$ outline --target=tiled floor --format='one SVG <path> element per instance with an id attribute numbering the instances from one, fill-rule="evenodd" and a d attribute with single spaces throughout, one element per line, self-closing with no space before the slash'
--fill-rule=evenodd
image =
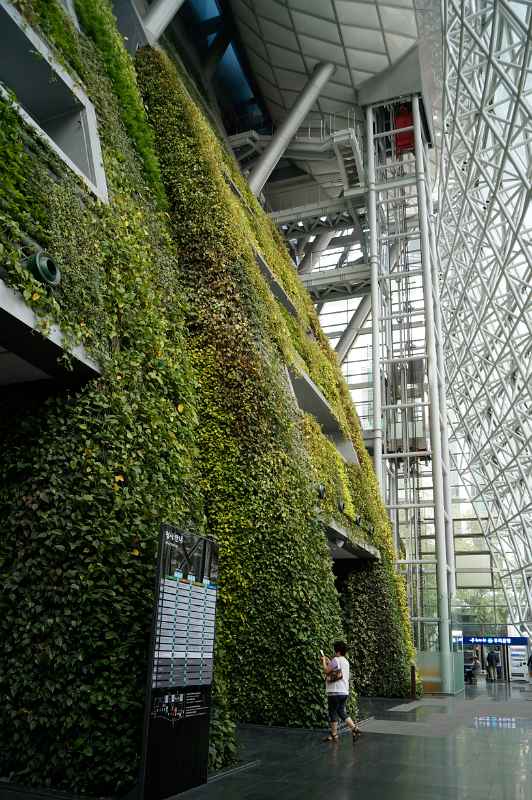
<path id="1" fill-rule="evenodd" d="M 363 724 L 364 734 L 356 744 L 345 734 L 336 745 L 323 743 L 321 733 L 247 726 L 241 730 L 243 768 L 180 796 L 192 800 L 283 800 L 387 800 L 532 800 L 532 687 L 482 684 L 466 689 L 466 695 L 455 698 L 426 698 L 418 703 L 383 700 L 360 700 L 361 717 L 371 717 Z"/>

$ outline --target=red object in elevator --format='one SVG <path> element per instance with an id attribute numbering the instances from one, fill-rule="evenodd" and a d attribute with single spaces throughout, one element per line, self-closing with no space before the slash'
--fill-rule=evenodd
<path id="1" fill-rule="evenodd" d="M 396 155 L 414 150 L 414 132 L 411 130 L 395 134 L 395 143 Z M 405 105 L 401 105 L 395 118 L 395 128 L 398 129 L 410 127 L 413 125 L 413 121 L 412 112 L 410 106 Z"/>

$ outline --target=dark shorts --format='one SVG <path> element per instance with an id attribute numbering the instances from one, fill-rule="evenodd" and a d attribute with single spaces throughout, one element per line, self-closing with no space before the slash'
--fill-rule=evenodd
<path id="1" fill-rule="evenodd" d="M 337 722 L 340 720 L 345 721 L 349 715 L 346 708 L 346 706 L 348 695 L 328 694 L 328 714 L 330 722 Z"/>

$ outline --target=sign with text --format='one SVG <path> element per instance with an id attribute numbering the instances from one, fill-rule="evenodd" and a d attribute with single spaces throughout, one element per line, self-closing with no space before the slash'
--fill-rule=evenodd
<path id="1" fill-rule="evenodd" d="M 516 637 L 494 636 L 464 636 L 463 639 L 464 644 L 500 645 L 502 644 L 511 645 L 522 645 L 526 646 L 528 643 L 528 637 Z"/>
<path id="2" fill-rule="evenodd" d="M 170 525 L 162 525 L 161 532 L 156 588 L 156 604 L 153 625 L 145 719 L 145 736 L 142 783 L 144 800 L 161 800 L 206 782 L 208 753 L 210 701 L 213 666 L 218 567 L 217 545 L 212 540 L 179 530 Z"/>

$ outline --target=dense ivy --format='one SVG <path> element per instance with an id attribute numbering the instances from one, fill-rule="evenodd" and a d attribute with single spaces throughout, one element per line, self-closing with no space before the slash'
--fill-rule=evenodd
<path id="1" fill-rule="evenodd" d="M 144 694 L 147 641 L 153 602 L 154 556 L 160 520 L 202 522 L 201 498 L 193 480 L 195 410 L 194 381 L 183 340 L 183 300 L 176 287 L 177 261 L 166 226 L 167 217 L 156 212 L 154 202 L 137 191 L 143 184 L 142 167 L 122 123 L 119 107 L 97 51 L 70 29 L 63 17 L 62 41 L 77 41 L 73 55 L 83 65 L 85 85 L 97 109 L 104 161 L 113 202 L 106 206 L 92 199 L 75 176 L 24 128 L 8 102 L 0 101 L 0 181 L 4 187 L 0 239 L 9 281 L 19 288 L 38 313 L 52 315 L 73 338 L 82 340 L 104 367 L 104 376 L 76 395 L 58 394 L 36 411 L 3 416 L 0 494 L 2 592 L 0 598 L 0 695 L 0 773 L 23 783 L 45 784 L 101 794 L 124 790 L 136 778 Z M 64 280 L 53 294 L 19 267 L 29 235 L 58 259 Z M 72 53 L 66 46 L 61 55 L 69 64 Z"/>
<path id="2" fill-rule="evenodd" d="M 69 341 L 81 341 L 102 365 L 102 377 L 75 394 L 58 393 L 36 410 L 5 416 L 1 426 L 0 493 L 2 594 L 0 600 L 0 694 L 0 771 L 19 781 L 103 794 L 126 790 L 135 780 L 138 764 L 148 630 L 153 599 L 154 557 L 159 521 L 167 520 L 209 533 L 220 541 L 221 597 L 217 642 L 211 766 L 219 767 L 235 758 L 234 720 L 309 726 L 324 721 L 324 691 L 316 654 L 344 632 L 351 641 L 356 688 L 368 690 L 361 669 L 367 667 L 380 694 L 403 693 L 411 647 L 402 583 L 395 576 L 390 529 L 348 390 L 309 298 L 299 282 L 282 241 L 167 57 L 149 49 L 138 54 L 136 67 L 153 134 L 141 108 L 135 75 L 114 25 L 107 0 L 75 0 L 87 35 L 78 35 L 57 0 L 20 0 L 18 7 L 55 47 L 57 56 L 82 82 L 96 108 L 111 203 L 105 206 L 90 197 L 82 183 L 23 125 L 8 101 L 0 100 L 0 258 L 11 284 L 18 288 L 46 325 L 58 321 Z M 360 513 L 375 524 L 371 539 L 383 554 L 382 564 L 363 568 L 336 584 L 323 532 L 316 518 L 318 482 L 327 486 L 321 507 L 358 536 L 353 518 Z M 323 391 L 358 452 L 360 466 L 346 466 L 314 420 L 298 413 L 287 384 L 286 364 L 306 370 Z M 21 267 L 21 259 L 38 244 L 48 250 L 59 262 L 64 280 L 56 290 L 46 289 Z M 272 296 L 256 266 L 255 252 L 260 250 L 294 302 L 299 319 L 289 318 Z M 168 201 L 168 214 L 159 211 L 163 191 Z M 159 163 L 163 190 L 150 166 Z M 374 633 L 386 614 L 379 638 Z"/>
<path id="3" fill-rule="evenodd" d="M 363 563 L 357 566 L 351 574 L 339 580 L 339 588 L 342 601 L 343 620 L 349 645 L 349 657 L 351 661 L 354 685 L 360 694 L 368 696 L 389 696 L 396 697 L 409 696 L 411 690 L 410 679 L 410 664 L 414 656 L 404 635 L 404 620 L 402 604 L 397 601 L 404 589 L 387 562 L 379 565 Z"/>
<path id="4" fill-rule="evenodd" d="M 221 154 L 215 136 L 183 87 L 172 64 L 160 53 L 146 49 L 136 59 L 148 114 L 154 128 L 183 280 L 195 302 L 190 304 L 188 343 L 198 380 L 198 462 L 204 491 L 207 528 L 221 542 L 221 647 L 216 669 L 226 666 L 229 704 L 239 719 L 264 723 L 310 725 L 323 720 L 323 690 L 316 655 L 341 629 L 338 602 L 325 540 L 314 518 L 314 490 L 301 437 L 294 423 L 294 406 L 289 394 L 281 357 L 288 340 L 283 320 L 258 271 L 253 254 L 253 235 L 238 199 L 232 194 L 219 167 Z"/>
<path id="5" fill-rule="evenodd" d="M 146 104 L 154 128 L 185 282 L 194 295 L 190 333 L 197 344 L 201 426 L 206 443 L 201 470 L 212 489 L 214 478 L 221 478 L 215 489 L 216 498 L 225 493 L 223 517 L 217 510 L 208 520 L 219 539 L 232 546 L 241 527 L 248 535 L 248 504 L 255 502 L 254 536 L 273 542 L 278 518 L 271 524 L 271 513 L 282 511 L 285 493 L 293 487 L 297 474 L 287 483 L 268 449 L 275 447 L 272 434 L 289 449 L 290 420 L 292 413 L 278 387 L 284 376 L 275 367 L 279 360 L 303 365 L 328 397 L 346 434 L 351 435 L 359 453 L 360 466 L 347 467 L 314 421 L 307 417 L 300 422 L 308 465 L 297 464 L 295 453 L 290 466 L 327 487 L 322 509 L 337 517 L 360 538 L 360 530 L 352 524 L 357 513 L 375 526 L 370 538 L 381 550 L 384 564 L 366 568 L 373 577 L 374 620 L 389 603 L 394 619 L 369 656 L 377 661 L 386 646 L 401 653 L 392 673 L 384 670 L 378 691 L 404 694 L 408 689 L 409 664 L 413 654 L 402 587 L 393 570 L 394 553 L 388 522 L 371 464 L 363 445 L 360 427 L 339 369 L 319 327 L 308 297 L 287 269 L 287 252 L 277 237 L 271 235 L 271 225 L 234 169 L 229 172 L 245 200 L 242 204 L 226 184 L 225 171 L 231 164 L 196 106 L 192 102 L 170 62 L 161 54 L 146 50 L 136 58 Z M 240 579 L 247 565 L 255 572 L 262 567 L 254 554 L 256 542 L 249 537 L 250 552 L 241 547 L 237 558 L 223 565 L 224 586 L 232 601 L 224 604 L 224 644 L 231 666 L 242 656 L 231 648 L 231 628 L 238 628 L 237 648 L 248 632 L 255 649 L 269 623 L 263 609 L 255 618 L 253 596 L 243 591 L 250 585 Z M 270 675 L 243 661 L 236 686 L 229 676 L 233 706 L 240 717 L 269 721 L 291 719 L 289 706 L 275 709 L 276 716 L 268 718 L 263 707 L 254 707 L 260 688 L 271 698 L 275 689 Z M 257 274 L 253 251 L 261 249 L 300 309 L 299 320 L 295 320 L 273 303 Z M 261 506 L 254 484 L 265 482 L 259 469 L 262 461 L 268 474 L 268 490 Z M 228 518 L 229 493 L 241 482 L 242 491 Z M 291 497 L 290 518 L 300 534 L 303 526 Z M 310 511 L 319 504 L 315 496 L 309 495 Z M 229 588 L 237 564 L 234 594 Z M 345 621 L 347 631 L 354 629 L 347 614 Z M 247 461 L 250 448 L 256 463 Z M 337 505 L 340 499 L 345 504 L 342 512 Z M 233 441 L 233 424 L 238 434 Z M 291 531 L 287 521 L 285 535 Z"/>
<path id="6" fill-rule="evenodd" d="M 104 61 L 108 75 L 112 81 L 114 90 L 119 100 L 120 111 L 126 128 L 142 159 L 144 170 L 161 208 L 166 208 L 166 199 L 161 180 L 159 165 L 154 151 L 152 130 L 147 122 L 145 112 L 137 85 L 133 63 L 123 44 L 122 38 L 115 27 L 112 6 L 109 0 L 76 0 L 76 10 L 83 29 L 95 42 Z"/>

